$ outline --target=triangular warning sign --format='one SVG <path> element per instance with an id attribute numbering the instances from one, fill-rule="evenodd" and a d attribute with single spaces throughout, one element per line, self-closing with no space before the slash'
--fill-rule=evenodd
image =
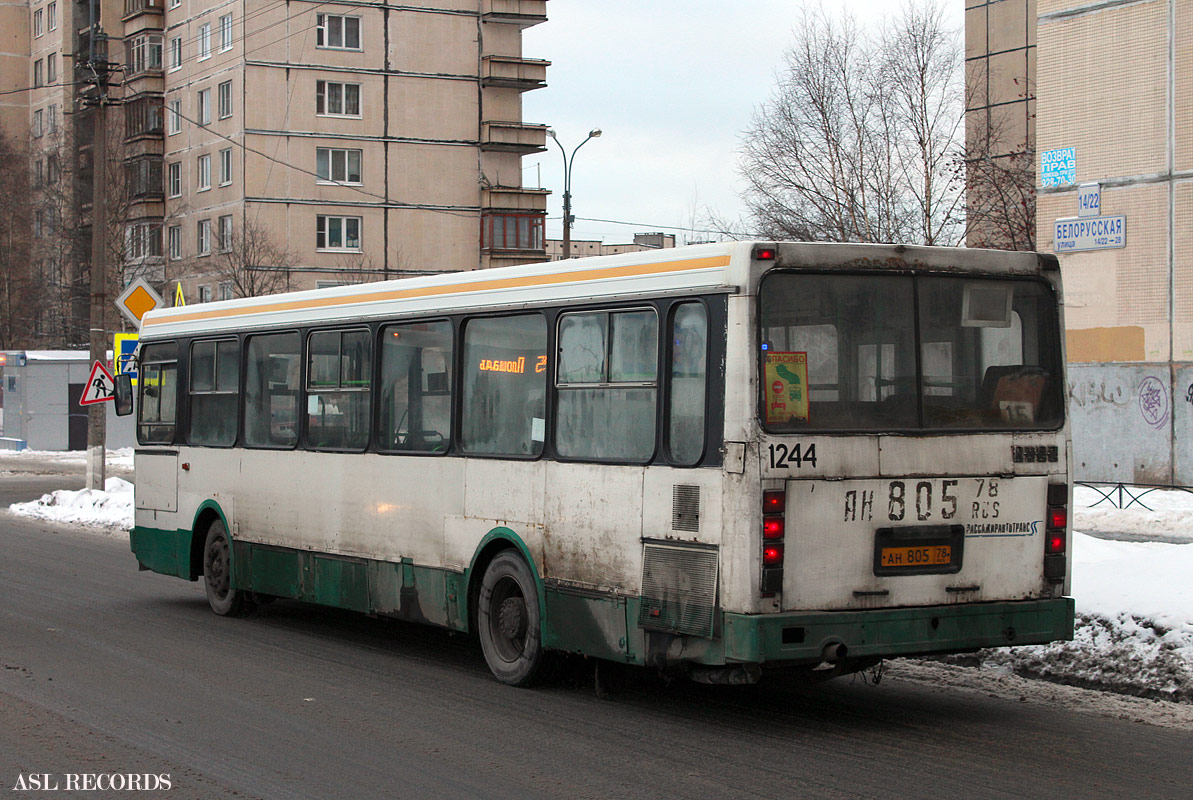
<path id="1" fill-rule="evenodd" d="M 105 366 L 99 361 L 95 361 L 89 376 L 83 393 L 79 401 L 80 405 L 85 405 L 114 400 L 114 378 Z"/>

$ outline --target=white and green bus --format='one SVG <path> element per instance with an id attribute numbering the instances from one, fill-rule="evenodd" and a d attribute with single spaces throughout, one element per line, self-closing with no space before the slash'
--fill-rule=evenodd
<path id="1" fill-rule="evenodd" d="M 216 614 L 238 615 L 265 598 L 289 598 L 477 633 L 488 665 L 499 681 L 531 683 L 549 650 L 676 670 L 709 682 L 752 682 L 769 669 L 844 674 L 895 656 L 948 653 L 1072 638 L 1067 519 L 1071 449 L 1066 420 L 1060 272 L 1052 256 L 948 248 L 754 242 L 718 244 L 423 277 L 165 309 L 145 315 L 139 348 L 134 553 L 142 569 L 203 581 Z"/>

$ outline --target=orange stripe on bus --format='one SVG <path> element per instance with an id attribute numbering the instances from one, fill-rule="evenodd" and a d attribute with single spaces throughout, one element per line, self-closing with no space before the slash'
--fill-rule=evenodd
<path id="1" fill-rule="evenodd" d="M 298 301 L 267 303 L 235 309 L 199 311 L 145 320 L 143 326 L 248 315 L 262 312 L 301 310 L 349 305 L 360 303 L 467 293 L 512 288 L 558 284 L 581 280 L 586 281 L 728 266 L 731 257 L 725 255 L 704 258 L 557 273 L 546 275 L 486 280 L 446 286 L 425 287 L 359 294 L 333 298 L 316 298 Z"/>

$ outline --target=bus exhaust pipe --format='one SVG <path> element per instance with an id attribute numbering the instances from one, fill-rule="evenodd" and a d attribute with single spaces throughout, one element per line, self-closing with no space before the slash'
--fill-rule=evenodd
<path id="1" fill-rule="evenodd" d="M 822 652 L 822 661 L 832 664 L 839 664 L 847 658 L 848 648 L 843 642 L 833 642 L 826 645 Z"/>

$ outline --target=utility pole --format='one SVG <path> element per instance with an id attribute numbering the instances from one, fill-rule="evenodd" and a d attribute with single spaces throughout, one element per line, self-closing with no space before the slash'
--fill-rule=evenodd
<path id="1" fill-rule="evenodd" d="M 101 32 L 99 0 L 90 0 L 89 60 L 85 68 L 86 76 L 94 86 L 92 115 L 93 129 L 92 156 L 92 194 L 89 345 L 91 362 L 104 361 L 106 357 L 107 332 L 105 323 L 108 302 L 107 293 L 107 196 L 105 183 L 107 167 L 107 144 L 106 121 L 108 64 L 107 59 L 106 36 Z M 106 425 L 107 403 L 90 404 L 88 411 L 86 486 L 92 489 L 104 490 L 106 474 Z"/>

